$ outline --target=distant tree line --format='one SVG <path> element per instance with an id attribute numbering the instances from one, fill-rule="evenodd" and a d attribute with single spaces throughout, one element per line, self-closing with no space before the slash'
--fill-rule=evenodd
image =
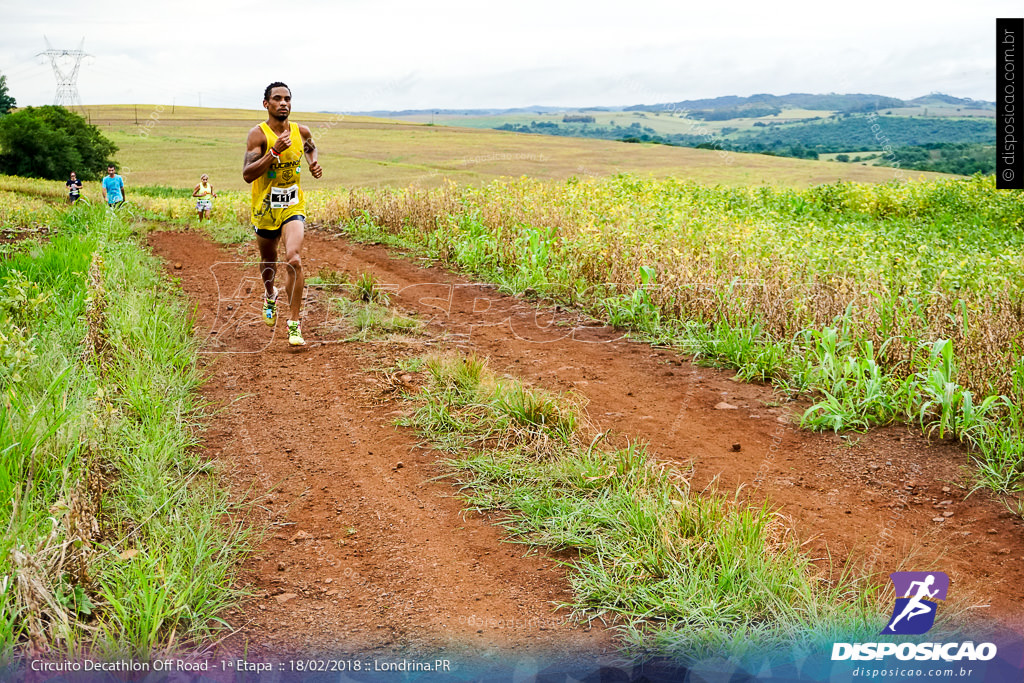
<path id="1" fill-rule="evenodd" d="M 663 144 L 670 144 L 650 126 L 642 126 L 639 122 L 635 122 L 628 126 L 620 126 L 614 123 L 608 126 L 598 126 L 586 124 L 560 124 L 556 122 L 532 121 L 528 124 L 518 124 L 508 123 L 495 127 L 495 130 L 572 137 L 581 137 L 632 142 L 655 142 Z"/>
<path id="2" fill-rule="evenodd" d="M 498 130 L 565 136 L 585 137 L 632 142 L 642 142 L 810 159 L 818 159 L 820 154 L 837 153 L 877 152 L 887 140 L 894 150 L 911 150 L 900 167 L 921 170 L 970 174 L 976 169 L 984 173 L 989 172 L 979 148 L 994 145 L 995 125 L 993 120 L 925 118 L 894 116 L 866 116 L 859 114 L 844 114 L 820 121 L 761 127 L 752 132 L 740 132 L 735 128 L 723 128 L 716 139 L 709 139 L 708 135 L 659 133 L 654 128 L 635 122 L 628 126 L 597 126 L 584 123 L 531 122 L 527 124 L 503 124 Z M 930 150 L 931 160 L 920 158 L 922 148 Z M 888 160 L 894 163 L 902 157 L 895 156 Z"/>
<path id="3" fill-rule="evenodd" d="M 813 159 L 824 153 L 870 152 L 882 149 L 884 144 L 902 143 L 899 147 L 946 144 L 994 144 L 995 134 L 994 122 L 990 120 L 942 119 L 925 119 L 895 116 L 870 118 L 854 115 L 831 118 L 820 123 L 807 123 L 761 128 L 756 132 L 735 134 L 715 143 L 715 149 Z M 668 136 L 667 143 L 698 147 L 706 146 L 707 138 L 700 136 Z"/>
<path id="4" fill-rule="evenodd" d="M 995 145 L 971 143 L 931 143 L 923 145 L 901 147 L 894 150 L 891 159 L 886 158 L 884 165 L 897 165 L 904 169 L 970 175 L 977 173 L 988 175 L 994 174 L 996 169 L 996 158 Z"/>
<path id="5" fill-rule="evenodd" d="M 730 120 L 740 118 L 756 118 L 766 116 L 771 116 L 779 114 L 782 110 L 778 107 L 768 106 L 766 107 L 750 107 L 738 108 L 736 107 L 689 111 L 687 114 L 690 118 L 708 121 L 717 121 Z"/>
<path id="6" fill-rule="evenodd" d="M 748 152 L 776 152 L 798 144 L 821 153 L 871 151 L 880 149 L 880 132 L 891 141 L 902 146 L 913 146 L 942 143 L 964 143 L 995 144 L 995 124 L 993 120 L 922 118 L 895 116 L 876 117 L 873 121 L 863 116 L 850 116 L 830 119 L 824 122 L 774 127 L 750 134 L 739 134 L 728 140 L 730 149 Z"/>

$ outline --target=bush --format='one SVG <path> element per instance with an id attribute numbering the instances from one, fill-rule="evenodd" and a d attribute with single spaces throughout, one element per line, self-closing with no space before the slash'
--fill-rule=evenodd
<path id="1" fill-rule="evenodd" d="M 88 124 L 84 118 L 61 107 L 49 105 L 37 108 L 28 107 L 0 119 L 0 173 L 57 180 L 66 179 L 72 170 L 83 180 L 94 180 L 101 177 L 118 147 L 104 137 L 96 127 Z"/>

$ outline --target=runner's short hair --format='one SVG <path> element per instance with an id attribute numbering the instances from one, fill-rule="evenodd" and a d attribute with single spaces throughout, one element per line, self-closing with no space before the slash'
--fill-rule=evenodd
<path id="1" fill-rule="evenodd" d="M 270 95 L 273 89 L 277 87 L 284 87 L 289 90 L 289 95 L 291 94 L 289 86 L 282 82 L 274 82 L 266 87 L 264 95 L 264 101 L 269 100 Z"/>

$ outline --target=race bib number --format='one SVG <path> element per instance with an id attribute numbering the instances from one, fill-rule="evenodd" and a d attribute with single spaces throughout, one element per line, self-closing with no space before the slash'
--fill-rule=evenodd
<path id="1" fill-rule="evenodd" d="M 299 200 L 298 197 L 298 185 L 293 185 L 285 188 L 275 187 L 270 187 L 270 209 L 280 209 L 297 204 Z"/>

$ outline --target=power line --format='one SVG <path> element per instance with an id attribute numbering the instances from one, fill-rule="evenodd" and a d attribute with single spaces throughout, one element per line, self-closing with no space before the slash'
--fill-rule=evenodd
<path id="1" fill-rule="evenodd" d="M 82 105 L 77 86 L 77 79 L 82 59 L 89 55 L 82 50 L 84 43 L 84 36 L 77 50 L 61 50 L 53 48 L 44 35 L 44 40 L 47 46 L 47 50 L 38 54 L 38 57 L 48 57 L 50 61 L 57 83 L 57 88 L 54 105 L 81 109 Z M 67 65 L 70 60 L 74 60 L 69 69 Z"/>

